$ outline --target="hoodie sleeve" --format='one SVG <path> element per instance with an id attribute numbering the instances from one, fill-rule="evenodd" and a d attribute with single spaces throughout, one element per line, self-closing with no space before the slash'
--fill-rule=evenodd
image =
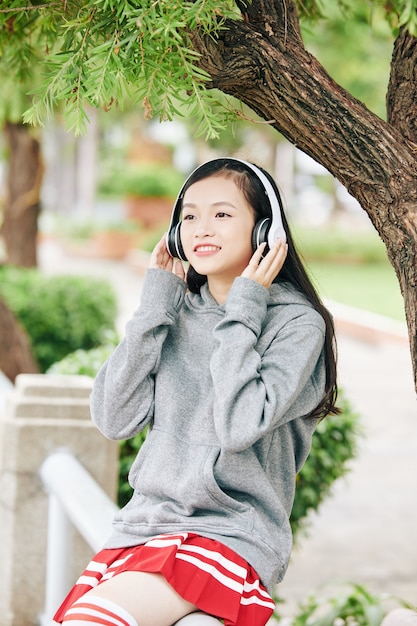
<path id="1" fill-rule="evenodd" d="M 267 432 L 292 419 L 309 414 L 319 403 L 323 396 L 325 375 L 323 353 L 325 328 L 323 319 L 314 309 L 302 303 L 292 305 L 293 316 L 285 322 L 277 320 L 277 330 L 263 354 L 256 349 L 266 319 L 269 291 L 251 279 L 239 277 L 234 282 L 225 304 L 225 316 L 216 326 L 214 330 L 216 345 L 210 364 L 215 396 L 214 407 L 214 418 L 216 431 L 222 446 L 236 452 L 252 445 Z"/>
<path id="2" fill-rule="evenodd" d="M 109 439 L 125 439 L 133 436 L 144 428 L 153 417 L 154 403 L 154 379 L 159 363 L 162 347 L 169 329 L 176 322 L 185 294 L 186 286 L 183 280 L 167 271 L 158 269 L 148 269 L 145 276 L 140 305 L 127 325 L 125 337 L 99 371 L 94 382 L 90 403 L 92 419 L 102 433 Z"/>

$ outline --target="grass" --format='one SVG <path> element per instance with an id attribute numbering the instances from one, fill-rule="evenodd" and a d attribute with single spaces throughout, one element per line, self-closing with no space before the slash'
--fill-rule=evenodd
<path id="1" fill-rule="evenodd" d="M 329 228 L 309 228 L 293 227 L 296 243 L 304 258 L 309 272 L 321 296 L 353 307 L 373 312 L 401 321 L 405 321 L 404 303 L 394 269 L 388 261 L 385 248 L 376 231 L 371 228 L 359 233 L 343 229 Z"/>
<path id="2" fill-rule="evenodd" d="M 323 298 L 333 300 L 357 308 L 366 310 L 398 320 L 405 321 L 404 303 L 396 276 L 392 267 L 388 262 L 375 264 L 370 263 L 357 265 L 350 264 L 317 262 L 308 262 L 307 267 L 316 287 Z"/>

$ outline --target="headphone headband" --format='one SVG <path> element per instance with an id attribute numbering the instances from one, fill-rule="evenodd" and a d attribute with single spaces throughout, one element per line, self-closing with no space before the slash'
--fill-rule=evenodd
<path id="1" fill-rule="evenodd" d="M 286 235 L 282 220 L 282 207 L 281 200 L 273 188 L 268 178 L 258 167 L 251 163 L 240 159 L 233 158 L 232 160 L 240 162 L 253 171 L 259 179 L 263 186 L 271 207 L 272 215 L 272 222 L 268 234 L 268 244 L 270 248 L 276 240 L 280 238 L 285 242 L 286 240 Z"/>
<path id="2" fill-rule="evenodd" d="M 282 205 L 280 197 L 275 191 L 267 177 L 257 166 L 244 160 L 232 157 L 225 157 L 217 160 L 223 160 L 241 163 L 255 174 L 261 183 L 268 198 L 271 207 L 272 217 L 267 236 L 267 243 L 270 248 L 279 237 L 286 242 L 286 235 L 282 220 Z M 191 172 L 183 184 L 178 194 L 174 205 L 168 230 L 167 241 L 167 248 L 171 256 L 183 259 L 184 255 L 181 244 L 179 231 L 180 221 L 181 202 L 184 192 L 184 190 L 191 177 L 206 164 L 200 165 Z"/>

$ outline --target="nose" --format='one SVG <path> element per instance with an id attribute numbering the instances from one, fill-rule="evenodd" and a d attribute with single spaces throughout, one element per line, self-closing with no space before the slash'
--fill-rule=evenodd
<path id="1" fill-rule="evenodd" d="M 194 233 L 195 237 L 201 238 L 213 235 L 213 227 L 211 221 L 209 217 L 206 217 L 198 219 Z"/>

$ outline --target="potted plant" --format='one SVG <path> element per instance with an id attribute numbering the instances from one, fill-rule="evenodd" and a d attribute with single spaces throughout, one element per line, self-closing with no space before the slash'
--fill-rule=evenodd
<path id="1" fill-rule="evenodd" d="M 123 259 L 127 254 L 136 244 L 139 229 L 137 225 L 129 221 L 122 221 L 124 222 L 111 223 L 104 225 L 93 234 L 92 241 L 92 249 L 96 257 L 115 259 Z"/>
<path id="2" fill-rule="evenodd" d="M 182 184 L 182 175 L 173 168 L 164 164 L 142 165 L 132 163 L 126 165 L 123 169 L 119 168 L 103 178 L 99 186 L 100 194 L 109 196 L 125 198 L 127 219 L 139 223 L 142 228 L 148 230 L 168 221 L 175 198 Z"/>
<path id="3" fill-rule="evenodd" d="M 78 256 L 89 257 L 113 259 L 117 260 L 122 259 L 128 254 L 129 250 L 135 247 L 139 236 L 139 229 L 137 224 L 127 220 L 119 222 L 111 222 L 102 224 L 91 222 L 76 223 L 67 228 L 64 237 L 64 246 L 66 251 L 70 254 Z"/>

